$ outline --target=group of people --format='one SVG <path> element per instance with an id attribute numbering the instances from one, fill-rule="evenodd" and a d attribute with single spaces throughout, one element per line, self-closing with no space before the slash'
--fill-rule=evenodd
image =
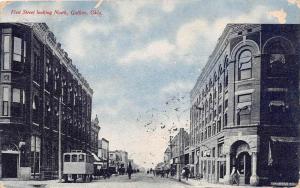
<path id="1" fill-rule="evenodd" d="M 173 167 L 165 169 L 164 168 L 160 169 L 152 169 L 152 168 L 146 172 L 148 173 L 146 174 L 150 174 L 149 173 L 154 175 L 155 176 L 160 176 L 162 178 L 166 177 L 167 178 L 168 178 L 170 174 L 172 177 L 176 175 L 176 169 Z M 187 181 L 190 174 L 190 170 L 189 167 L 185 166 L 182 170 L 181 174 L 182 178 L 183 176 Z"/>

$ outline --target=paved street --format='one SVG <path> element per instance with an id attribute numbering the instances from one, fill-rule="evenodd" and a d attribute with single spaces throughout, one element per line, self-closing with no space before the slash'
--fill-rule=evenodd
<path id="1" fill-rule="evenodd" d="M 168 188 L 170 187 L 175 188 L 196 187 L 215 188 L 224 187 L 222 188 L 229 187 L 238 187 L 236 186 L 225 185 L 217 184 L 212 184 L 200 182 L 193 180 L 179 182 L 176 180 L 168 178 L 153 177 L 153 175 L 148 175 L 141 173 L 133 175 L 130 181 L 126 175 L 122 176 L 113 176 L 109 179 L 103 179 L 95 180 L 90 183 L 80 183 L 82 182 L 74 183 L 58 183 L 57 180 L 45 181 L 4 181 L 0 182 L 0 188 L 30 188 L 34 187 L 51 188 L 98 188 L 98 187 L 105 188 L 121 188 L 119 187 L 126 188 Z M 244 185 L 240 187 L 247 188 Z M 248 188 L 252 186 L 247 186 Z"/>
<path id="2" fill-rule="evenodd" d="M 130 181 L 127 176 L 114 176 L 109 179 L 105 179 L 95 180 L 90 183 L 57 183 L 57 181 L 20 181 L 3 181 L 2 183 L 5 188 L 9 188 L 30 187 L 35 187 L 58 188 L 83 188 L 81 187 L 88 188 L 94 188 L 98 187 L 109 188 L 127 188 L 125 187 L 132 188 L 154 187 L 157 188 L 166 188 L 170 187 L 179 188 L 187 187 L 190 186 L 184 183 L 180 183 L 174 180 L 165 178 L 155 177 L 151 175 L 146 175 L 141 173 L 139 174 L 134 174 Z"/>

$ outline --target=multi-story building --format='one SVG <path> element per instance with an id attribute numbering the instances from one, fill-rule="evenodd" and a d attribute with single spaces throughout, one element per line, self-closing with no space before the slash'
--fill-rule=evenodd
<path id="1" fill-rule="evenodd" d="M 109 141 L 104 138 L 100 139 L 102 140 L 98 140 L 98 157 L 100 158 L 102 165 L 103 168 L 107 168 L 108 167 L 109 159 Z"/>
<path id="2" fill-rule="evenodd" d="M 229 183 L 230 175 L 235 167 L 240 172 L 240 184 L 273 184 L 285 182 L 298 182 L 299 162 L 299 89 L 300 81 L 299 77 L 300 25 L 248 24 L 230 24 L 227 25 L 214 50 L 191 92 L 191 106 L 190 113 L 191 119 L 190 134 L 191 144 L 190 152 L 194 159 L 195 173 L 210 182 L 222 182 Z"/>
<path id="3" fill-rule="evenodd" d="M 58 155 L 59 131 L 62 135 L 62 152 L 72 151 L 73 149 L 87 151 L 92 149 L 91 124 L 91 108 L 93 91 L 87 82 L 79 72 L 70 59 L 46 24 L 42 23 L 0 23 L 1 30 L 0 91 L 0 177 L 5 178 L 23 178 L 27 179 L 31 177 L 50 178 L 58 175 Z"/>
<path id="4" fill-rule="evenodd" d="M 180 128 L 177 134 L 171 139 L 170 148 L 170 152 L 171 162 L 170 166 L 173 166 L 173 168 L 176 168 L 177 173 L 180 172 L 183 167 L 189 163 L 189 154 L 184 152 L 187 146 L 188 148 L 189 144 L 189 134 L 184 128 Z"/>

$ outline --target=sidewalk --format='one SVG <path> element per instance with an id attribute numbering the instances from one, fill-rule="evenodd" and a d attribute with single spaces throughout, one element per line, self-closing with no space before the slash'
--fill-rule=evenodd
<path id="1" fill-rule="evenodd" d="M 187 180 L 183 178 L 181 178 L 181 182 L 187 184 L 191 186 L 199 186 L 207 188 L 218 188 L 222 187 L 223 188 L 230 188 L 235 187 L 235 188 L 239 187 L 248 188 L 252 188 L 255 186 L 245 185 L 238 185 L 240 186 L 235 185 L 231 185 L 219 183 L 210 183 L 204 180 L 189 179 Z M 270 186 L 258 186 L 261 188 L 273 188 Z M 177 181 L 179 180 L 174 177 L 169 177 L 171 178 L 175 181 Z"/>
<path id="2" fill-rule="evenodd" d="M 12 187 L 21 188 L 25 188 L 40 187 L 42 188 L 49 184 L 54 184 L 58 183 L 58 180 L 44 180 L 42 181 L 32 180 L 25 181 L 21 180 L 5 180 L 5 179 L 0 181 L 0 188 Z"/>

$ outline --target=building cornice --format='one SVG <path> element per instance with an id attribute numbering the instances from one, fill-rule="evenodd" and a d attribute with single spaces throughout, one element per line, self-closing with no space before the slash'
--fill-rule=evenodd
<path id="1" fill-rule="evenodd" d="M 50 31 L 48 26 L 44 23 L 21 23 L 30 27 L 31 27 L 34 33 L 43 43 L 48 44 L 50 48 L 53 52 L 59 59 L 62 64 L 67 68 L 76 79 L 82 87 L 89 95 L 93 95 L 93 91 L 90 87 L 88 83 L 85 79 L 79 72 L 75 65 L 72 63 L 72 59 L 68 57 L 68 54 L 61 47 L 61 43 L 57 42 L 56 39 L 55 35 Z"/>
<path id="2" fill-rule="evenodd" d="M 197 81 L 194 87 L 191 91 L 190 98 L 192 102 L 195 97 L 198 94 L 202 92 L 200 90 L 202 85 L 206 80 L 204 79 L 207 79 L 208 75 L 215 66 L 215 65 L 225 49 L 229 43 L 229 36 L 242 31 L 254 28 L 261 26 L 260 24 L 227 24 L 223 32 L 219 38 L 215 47 L 212 53 L 209 57 L 206 64 L 197 80 Z"/>

